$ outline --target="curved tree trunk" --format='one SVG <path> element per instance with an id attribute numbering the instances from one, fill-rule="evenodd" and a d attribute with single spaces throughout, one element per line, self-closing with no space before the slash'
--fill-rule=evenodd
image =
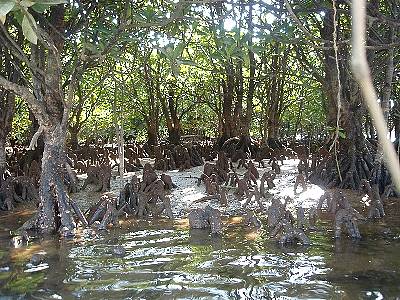
<path id="1" fill-rule="evenodd" d="M 39 122 L 39 131 L 33 137 L 32 145 L 36 144 L 38 136 L 42 133 L 44 144 L 40 185 L 39 191 L 40 201 L 38 216 L 36 220 L 37 229 L 44 233 L 51 233 L 58 230 L 66 234 L 72 233 L 75 227 L 72 215 L 72 208 L 69 202 L 67 190 L 64 184 L 64 173 L 65 153 L 64 155 L 69 109 L 69 104 L 72 100 L 73 91 L 78 75 L 73 73 L 69 88 L 70 92 L 66 100 L 62 86 L 62 73 L 61 54 L 65 43 L 59 33 L 65 30 L 64 16 L 65 12 L 65 6 L 52 6 L 49 18 L 52 26 L 47 29 L 48 39 L 45 43 L 53 45 L 48 49 L 39 43 L 31 46 L 31 64 L 39 68 L 43 68 L 43 77 L 32 70 L 33 94 L 28 87 L 14 83 L 0 75 L 0 86 L 17 94 L 26 101 L 31 111 Z"/>
<path id="2" fill-rule="evenodd" d="M 3 179 L 3 175 L 6 169 L 6 153 L 5 151 L 6 139 L 8 135 L 11 130 L 12 122 L 15 110 L 15 94 L 5 89 L 0 87 L 0 187 Z M 17 82 L 19 78 L 19 74 L 16 70 L 15 65 L 19 65 L 19 61 L 15 58 L 11 61 L 12 57 L 11 57 L 10 53 L 4 45 L 0 45 L 0 75 L 3 76 L 13 82 Z M 3 32 L 0 32 L 0 35 L 3 35 Z"/>
<path id="3" fill-rule="evenodd" d="M 72 208 L 69 201 L 68 195 L 63 182 L 63 167 L 65 154 L 64 152 L 65 146 L 64 144 L 66 131 L 58 125 L 44 129 L 44 140 L 45 144 L 42 162 L 42 170 L 39 191 L 39 195 L 41 200 L 39 208 L 38 221 L 38 226 L 43 233 L 51 233 L 58 229 L 64 232 L 72 232 L 76 227 L 72 214 Z"/>
<path id="4" fill-rule="evenodd" d="M 157 96 L 160 101 L 162 110 L 166 123 L 168 131 L 168 139 L 170 143 L 176 145 L 180 144 L 182 131 L 181 128 L 180 119 L 178 115 L 178 101 L 176 98 L 174 90 L 175 86 L 170 89 L 167 100 L 161 95 L 160 85 L 158 83 L 157 88 Z"/>

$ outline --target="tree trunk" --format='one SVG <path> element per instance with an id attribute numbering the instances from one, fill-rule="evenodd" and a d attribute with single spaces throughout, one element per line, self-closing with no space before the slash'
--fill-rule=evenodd
<path id="1" fill-rule="evenodd" d="M 152 69 L 148 63 L 144 63 L 144 77 L 146 86 L 147 96 L 147 113 L 143 115 L 147 126 L 147 138 L 148 136 L 147 144 L 150 146 L 158 145 L 158 140 L 159 118 L 159 104 L 157 100 L 157 95 L 159 91 L 159 82 L 157 82 L 154 74 L 152 74 Z"/>
<path id="2" fill-rule="evenodd" d="M 70 99 L 63 100 L 65 96 L 62 87 L 62 66 L 60 56 L 63 50 L 64 44 L 64 40 L 60 37 L 59 32 L 63 32 L 65 28 L 64 18 L 65 12 L 65 7 L 60 5 L 52 7 L 51 12 L 50 19 L 53 26 L 49 29 L 49 33 L 54 46 L 58 50 L 48 51 L 46 58 L 46 75 L 41 83 L 43 94 L 43 99 L 44 109 L 38 109 L 40 104 L 30 105 L 43 130 L 44 149 L 43 153 L 41 178 L 39 190 L 40 202 L 38 217 L 38 228 L 43 233 L 51 233 L 57 230 L 63 234 L 72 234 L 76 226 L 72 216 L 73 210 L 70 204 L 64 180 L 65 151 L 67 130 L 67 124 L 69 117 L 69 108 L 65 105 Z M 76 79 L 74 76 L 69 84 L 70 94 L 73 96 Z"/>
<path id="3" fill-rule="evenodd" d="M 40 202 L 38 218 L 38 226 L 42 233 L 52 233 L 58 229 L 64 232 L 72 232 L 76 227 L 72 214 L 72 208 L 70 204 L 69 199 L 63 180 L 63 165 L 65 161 L 65 155 L 64 150 L 65 146 L 66 130 L 57 124 L 44 129 L 44 141 L 45 145 L 43 154 L 42 165 L 42 170 L 39 190 Z"/>
<path id="4" fill-rule="evenodd" d="M 146 122 L 147 126 L 147 144 L 151 146 L 158 145 L 158 130 L 157 125 L 154 120 L 150 120 Z"/>
<path id="5" fill-rule="evenodd" d="M 178 128 L 175 127 L 176 125 L 172 128 L 168 130 L 169 134 L 169 142 L 172 144 L 176 145 L 180 144 L 181 138 L 181 134 L 180 123 L 178 120 Z"/>
<path id="6" fill-rule="evenodd" d="M 398 102 L 396 102 L 392 110 L 392 120 L 394 128 L 395 134 L 395 139 L 398 144 L 400 141 L 400 103 Z"/>
<path id="7" fill-rule="evenodd" d="M 265 98 L 267 100 L 263 102 L 264 110 L 264 136 L 266 142 L 268 140 L 275 141 L 279 138 L 280 121 L 284 98 L 284 84 L 287 66 L 287 61 L 285 58 L 291 48 L 286 47 L 283 57 L 281 54 L 281 46 L 277 41 L 272 49 L 275 55 L 272 56 L 271 67 L 271 79 L 268 83 L 268 92 Z"/>
<path id="8" fill-rule="evenodd" d="M 381 104 L 383 115 L 386 122 L 388 122 L 390 106 L 390 101 L 392 90 L 392 85 L 394 70 L 394 48 L 390 48 L 387 52 L 386 68 L 384 85 L 382 89 Z M 381 193 L 384 191 L 386 184 L 386 177 L 390 177 L 384 165 L 383 160 L 383 150 L 381 144 L 379 144 L 377 153 L 375 159 L 374 168 L 372 172 L 372 183 L 377 184 Z M 394 32 L 392 28 L 390 30 L 390 39 L 392 43 L 394 39 Z"/>
<path id="9" fill-rule="evenodd" d="M 324 65 L 326 77 L 325 86 L 324 86 L 328 102 L 327 104 L 328 110 L 327 121 L 329 126 L 336 127 L 338 107 L 338 95 L 340 95 L 341 103 L 339 126 L 345 133 L 345 137 L 339 137 L 335 147 L 333 147 L 329 157 L 325 159 L 317 166 L 316 170 L 310 177 L 310 181 L 330 187 L 337 186 L 341 188 L 346 188 L 357 189 L 362 179 L 369 179 L 373 165 L 373 155 L 375 150 L 372 146 L 365 138 L 363 131 L 363 121 L 366 110 L 363 104 L 362 98 L 358 84 L 354 80 L 349 68 L 350 58 L 349 50 L 346 45 L 342 45 L 339 49 L 339 56 L 338 67 L 335 58 L 335 52 L 331 49 L 324 51 Z M 327 40 L 332 40 L 334 19 L 331 11 L 324 16 L 324 26 L 321 32 L 321 37 Z M 339 92 L 339 87 L 338 76 L 341 84 L 341 89 Z M 337 70 L 339 66 L 339 74 Z"/>
<path id="10" fill-rule="evenodd" d="M 267 134 L 268 140 L 277 140 L 279 136 L 279 131 L 280 125 L 278 121 L 277 119 L 276 121 L 276 116 L 271 116 L 271 117 L 268 122 L 268 132 Z"/>
<path id="11" fill-rule="evenodd" d="M 223 94 L 222 117 L 222 132 L 221 141 L 222 143 L 228 139 L 236 135 L 235 128 L 233 120 L 234 119 L 232 114 L 234 93 L 234 83 L 233 66 L 230 61 L 226 67 L 226 81 L 222 81 Z"/>
<path id="12" fill-rule="evenodd" d="M 162 96 L 159 83 L 157 86 L 157 96 L 160 101 L 162 110 L 166 123 L 168 131 L 168 138 L 170 143 L 176 145 L 180 144 L 181 138 L 181 127 L 180 120 L 178 114 L 178 102 L 176 98 L 175 99 L 175 94 L 174 90 L 175 86 L 172 86 L 169 92 L 167 100 Z"/>
<path id="13" fill-rule="evenodd" d="M 0 149 L 0 187 L 3 179 L 3 174 L 6 169 L 6 154 L 5 149 L 6 143 L 6 139 L 8 135 L 11 130 L 12 121 L 15 109 L 15 95 L 9 92 L 4 90 L 0 90 Z"/>
<path id="14" fill-rule="evenodd" d="M 4 139 L 1 133 L 0 136 L 0 188 L 4 179 L 3 175 L 6 169 L 6 160 L 5 143 L 5 137 Z"/>
<path id="15" fill-rule="evenodd" d="M 70 132 L 70 146 L 72 150 L 77 150 L 79 145 L 78 136 L 79 130 L 76 128 L 75 127 L 73 128 L 70 127 L 69 134 Z"/>
<path id="16" fill-rule="evenodd" d="M 123 128 L 121 125 L 117 124 L 116 127 L 116 133 L 118 146 L 119 166 L 119 172 L 121 181 L 120 182 L 122 185 L 123 181 L 122 181 L 125 169 L 124 152 L 124 139 Z"/>
<path id="17" fill-rule="evenodd" d="M 256 89 L 256 64 L 255 55 L 253 51 L 252 52 L 253 43 L 252 39 L 254 34 L 253 13 L 253 3 L 254 2 L 250 1 L 249 9 L 249 13 L 247 18 L 248 32 L 248 46 L 249 68 L 249 73 L 250 77 L 248 80 L 248 88 L 246 102 L 246 110 L 243 118 L 241 132 L 242 135 L 250 136 L 250 132 L 251 124 L 253 113 L 253 100 Z"/>

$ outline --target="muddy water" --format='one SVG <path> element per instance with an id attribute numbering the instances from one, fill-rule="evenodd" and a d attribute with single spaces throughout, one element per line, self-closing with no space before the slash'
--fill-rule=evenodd
<path id="1" fill-rule="evenodd" d="M 87 230 L 80 232 L 78 237 L 72 240 L 33 240 L 25 247 L 14 249 L 8 246 L 8 233 L 3 230 L 0 235 L 0 297 L 6 299 L 28 298 L 41 299 L 264 299 L 281 297 L 285 299 L 369 299 L 395 298 L 400 295 L 400 235 L 393 227 L 390 232 L 386 224 L 366 224 L 361 228 L 366 239 L 356 242 L 346 239 L 339 241 L 333 240 L 329 222 L 320 224 L 320 231 L 310 233 L 313 245 L 309 247 L 296 246 L 283 248 L 268 239 L 266 231 L 243 228 L 240 224 L 240 218 L 228 218 L 222 237 L 210 236 L 207 231 L 188 231 L 186 220 L 164 221 L 155 226 L 149 221 L 126 221 L 108 232 L 94 232 Z M 44 262 L 34 267 L 29 264 L 30 257 L 37 253 L 45 254 Z M 116 246 L 123 247 L 125 251 L 123 258 L 112 253 Z M 4 217 L 1 221 L 3 227 L 6 222 Z M 11 228 L 13 220 L 8 219 Z"/>
<path id="2" fill-rule="evenodd" d="M 221 209 L 226 216 L 223 236 L 212 236 L 206 231 L 189 231 L 186 218 L 173 221 L 151 220 L 145 221 L 125 220 L 117 227 L 104 232 L 80 231 L 75 239 L 69 240 L 47 239 L 32 239 L 26 247 L 10 248 L 10 231 L 19 227 L 28 217 L 31 210 L 22 208 L 13 214 L 0 214 L 0 299 L 216 299 L 384 299 L 394 299 L 400 296 L 400 200 L 393 199 L 386 206 L 387 216 L 380 222 L 359 224 L 364 239 L 354 242 L 344 237 L 339 241 L 333 240 L 332 221 L 326 220 L 319 222 L 317 231 L 307 233 L 313 242 L 312 246 L 281 247 L 268 238 L 268 232 L 263 228 L 258 230 L 242 227 L 240 218 L 234 216 L 242 204 L 230 194 L 228 209 Z M 289 205 L 293 212 L 300 205 L 306 208 L 315 206 L 323 190 L 310 184 L 306 191 L 294 195 L 293 188 L 297 162 L 284 162 L 283 173 L 276 181 L 277 187 L 269 192 L 273 195 L 281 197 L 290 196 L 294 200 Z M 184 216 L 194 200 L 204 195 L 204 187 L 197 187 L 193 178 L 200 176 L 201 168 L 194 168 L 187 173 L 169 173 L 178 186 L 171 197 L 175 216 Z M 99 195 L 89 190 L 76 194 L 75 199 L 84 210 L 99 199 Z M 356 208 L 365 215 L 366 205 L 355 192 L 345 192 Z M 43 262 L 36 267 L 29 263 L 33 254 L 44 254 Z M 114 181 L 111 188 L 117 192 L 121 185 Z M 126 251 L 122 257 L 114 254 L 116 249 Z M 270 200 L 266 199 L 266 208 Z M 210 203 L 217 207 L 219 203 Z"/>

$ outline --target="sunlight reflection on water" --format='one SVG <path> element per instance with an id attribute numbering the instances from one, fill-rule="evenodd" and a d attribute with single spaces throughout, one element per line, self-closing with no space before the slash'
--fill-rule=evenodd
<path id="1" fill-rule="evenodd" d="M 317 299 L 396 298 L 400 293 L 398 269 L 400 270 L 399 239 L 386 240 L 379 235 L 357 242 L 347 239 L 333 240 L 332 223 L 322 223 L 317 230 L 309 233 L 313 247 L 282 247 L 270 240 L 266 229 L 245 228 L 242 224 L 243 218 L 237 216 L 226 220 L 223 236 L 212 236 L 205 230 L 188 230 L 187 219 L 168 221 L 146 219 L 104 232 L 81 231 L 80 236 L 71 241 L 65 240 L 34 241 L 27 248 L 10 251 L 10 268 L 3 268 L 3 260 L 0 266 L 0 285 L 2 276 L 12 278 L 12 284 L 8 284 L 8 292 L 32 298 L 50 299 L 56 293 L 64 299 L 239 299 Z M 282 167 L 288 173 L 278 176 L 275 189 L 271 190 L 272 195 L 281 198 L 287 196 L 294 197 L 291 209 L 301 205 L 306 208 L 317 205 L 319 197 L 325 192 L 317 186 L 309 184 L 307 190 L 295 195 L 293 189 L 296 165 L 295 161 L 286 161 Z M 205 195 L 193 185 L 193 178 L 188 178 L 176 201 L 189 202 Z M 46 269 L 31 273 L 22 272 L 28 268 L 27 263 L 32 254 L 47 251 Z M 113 247 L 121 247 L 125 251 L 123 256 L 114 256 Z M 400 236 L 393 228 L 393 236 Z M 16 290 L 22 287 L 29 290 Z M 3 294 L 0 288 L 0 299 Z"/>

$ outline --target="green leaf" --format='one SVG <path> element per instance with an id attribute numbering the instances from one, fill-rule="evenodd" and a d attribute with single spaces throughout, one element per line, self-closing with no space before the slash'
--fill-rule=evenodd
<path id="1" fill-rule="evenodd" d="M 222 38 L 222 42 L 226 45 L 228 46 L 231 45 L 236 45 L 236 43 L 235 39 L 230 36 L 225 36 Z"/>
<path id="2" fill-rule="evenodd" d="M 224 55 L 219 51 L 218 50 L 210 54 L 210 57 L 213 59 L 219 60 L 223 60 L 224 59 Z"/>
<path id="3" fill-rule="evenodd" d="M 37 43 L 37 36 L 35 31 L 32 25 L 36 28 L 36 23 L 33 17 L 30 13 L 26 11 L 22 21 L 22 27 L 23 33 L 27 40 L 36 45 Z"/>
<path id="4" fill-rule="evenodd" d="M 130 18 L 132 15 L 132 9 L 131 5 L 129 5 L 126 12 L 126 18 Z"/>
<path id="5" fill-rule="evenodd" d="M 97 52 L 98 52 L 98 50 L 97 46 L 91 43 L 87 42 L 85 42 L 83 46 L 85 46 L 83 47 L 94 53 Z"/>
<path id="6" fill-rule="evenodd" d="M 174 50 L 173 48 L 172 55 L 175 58 L 179 57 L 182 53 L 185 47 L 186 46 L 184 42 L 180 42 Z"/>
<path id="7" fill-rule="evenodd" d="M 150 19 L 154 17 L 155 15 L 155 11 L 153 7 L 149 6 L 147 6 L 143 12 L 144 17 L 149 20 Z"/>
<path id="8" fill-rule="evenodd" d="M 199 24 L 199 21 L 195 20 L 192 22 L 192 30 L 196 30 Z"/>
<path id="9" fill-rule="evenodd" d="M 42 13 L 46 11 L 50 6 L 51 5 L 47 4 L 35 3 L 31 8 L 35 11 L 39 13 Z"/>
<path id="10" fill-rule="evenodd" d="M 10 0 L 8 1 L 1 1 L 0 4 L 0 16 L 4 16 L 4 17 L 14 8 L 15 4 L 15 2 Z"/>
<path id="11" fill-rule="evenodd" d="M 265 51 L 266 50 L 265 47 L 263 47 L 254 45 L 252 46 L 248 46 L 249 49 L 253 52 L 258 55 Z"/>
<path id="12" fill-rule="evenodd" d="M 344 139 L 346 138 L 346 134 L 342 131 L 338 131 L 338 136 Z"/>
<path id="13" fill-rule="evenodd" d="M 17 11 L 13 11 L 13 17 L 17 20 L 18 24 L 22 25 L 22 22 L 24 15 L 21 10 L 15 10 Z"/>
<path id="14" fill-rule="evenodd" d="M 169 44 L 168 46 L 162 47 L 157 47 L 157 50 L 160 51 L 161 54 L 165 57 L 171 60 L 172 58 L 172 52 L 173 50 L 171 46 Z"/>
<path id="15" fill-rule="evenodd" d="M 234 52 L 237 48 L 238 47 L 234 44 L 230 44 L 232 45 L 227 46 L 225 50 L 226 50 L 226 53 L 228 57 L 231 57 Z"/>

